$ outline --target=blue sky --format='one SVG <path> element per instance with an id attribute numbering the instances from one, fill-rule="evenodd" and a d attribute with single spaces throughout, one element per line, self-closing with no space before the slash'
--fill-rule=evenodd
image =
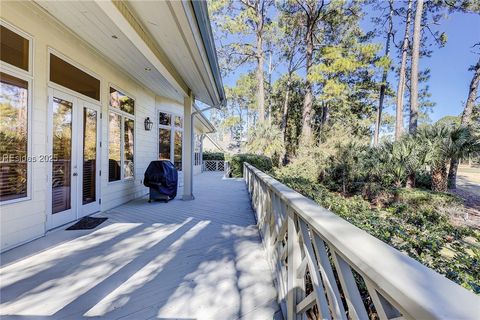
<path id="1" fill-rule="evenodd" d="M 473 71 L 468 71 L 469 66 L 475 64 L 478 59 L 478 54 L 473 53 L 472 45 L 480 41 L 480 15 L 457 13 L 449 16 L 450 18 L 442 21 L 440 29 L 446 32 L 448 37 L 448 41 L 445 47 L 434 51 L 432 57 L 423 59 L 419 65 L 431 68 L 430 88 L 432 95 L 432 100 L 437 103 L 431 116 L 432 120 L 437 120 L 442 117 L 448 115 L 459 115 L 463 110 L 463 103 L 467 100 L 468 88 L 473 75 Z M 480 50 L 477 45 L 477 53 Z"/>
<path id="2" fill-rule="evenodd" d="M 434 46 L 432 56 L 421 58 L 419 68 L 422 69 L 429 68 L 431 72 L 431 76 L 428 83 L 431 96 L 430 100 L 436 103 L 429 116 L 433 122 L 447 115 L 459 115 L 463 112 L 464 103 L 467 98 L 468 88 L 473 75 L 473 71 L 468 71 L 469 67 L 478 61 L 480 49 L 477 45 L 475 54 L 472 46 L 476 43 L 480 42 L 480 15 L 461 13 L 452 13 L 446 18 L 441 20 L 440 25 L 433 27 L 438 31 L 446 33 L 448 38 L 446 45 L 442 48 Z M 397 28 L 396 41 L 400 42 L 404 32 L 403 25 Z M 395 91 L 397 88 L 397 80 L 392 72 L 388 78 Z M 366 31 L 374 26 L 366 18 L 362 25 Z M 386 110 L 393 115 L 394 109 L 390 107 Z M 381 39 L 376 40 L 381 43 L 385 41 Z"/>
<path id="3" fill-rule="evenodd" d="M 469 66 L 475 64 L 478 59 L 478 53 L 480 49 L 477 45 L 476 55 L 471 48 L 473 44 L 480 41 L 480 15 L 461 13 L 455 13 L 440 21 L 440 25 L 435 27 L 438 30 L 447 34 L 448 38 L 446 46 L 442 48 L 434 47 L 434 51 L 431 57 L 425 57 L 420 60 L 420 69 L 430 68 L 431 72 L 431 77 L 429 82 L 430 90 L 432 95 L 431 100 L 437 104 L 429 115 L 431 119 L 435 121 L 447 115 L 457 115 L 461 114 L 467 96 L 469 84 L 473 75 L 472 71 L 468 71 Z M 239 74 L 252 69 L 252 66 L 242 66 L 235 72 L 230 74 L 223 79 L 225 85 L 233 86 Z M 367 8 L 367 16 L 362 23 L 363 30 L 368 31 L 374 27 L 370 21 L 369 13 Z M 400 42 L 403 32 L 403 26 L 399 26 L 396 37 L 396 41 Z M 396 80 L 392 72 L 389 79 L 394 89 L 396 89 Z M 280 66 L 277 71 L 273 75 L 273 79 L 277 78 L 279 74 L 284 71 Z M 388 107 L 385 112 L 394 113 L 393 107 Z M 383 38 L 379 38 L 374 40 L 380 43 L 384 42 Z M 372 12 L 372 14 L 378 14 L 378 12 Z"/>

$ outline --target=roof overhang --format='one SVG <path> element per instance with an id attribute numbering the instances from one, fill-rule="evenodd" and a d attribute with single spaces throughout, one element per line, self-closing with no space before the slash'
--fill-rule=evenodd
<path id="1" fill-rule="evenodd" d="M 218 106 L 225 98 L 215 51 L 206 4 L 200 1 L 104 1 L 37 1 L 39 5 L 102 55 L 157 94 L 182 102 L 184 97 L 192 93 L 196 99 L 212 106 Z"/>
<path id="2" fill-rule="evenodd" d="M 195 117 L 200 121 L 201 125 L 205 130 L 204 134 L 205 133 L 213 133 L 216 131 L 215 127 L 203 113 L 202 113 L 200 108 L 195 104 L 193 106 L 196 113 L 195 112 Z"/>
<path id="3" fill-rule="evenodd" d="M 217 53 L 216 49 L 212 30 L 208 12 L 207 1 L 192 1 L 191 4 L 194 10 L 196 18 L 204 44 L 212 74 L 213 74 L 216 86 L 220 97 L 220 101 L 222 102 L 226 100 L 222 79 L 219 67 Z"/>

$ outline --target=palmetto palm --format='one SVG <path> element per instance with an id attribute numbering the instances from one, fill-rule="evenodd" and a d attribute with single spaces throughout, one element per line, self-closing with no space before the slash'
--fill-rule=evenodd
<path id="1" fill-rule="evenodd" d="M 448 182 L 451 188 L 456 188 L 456 178 L 458 166 L 458 160 L 476 154 L 480 153 L 480 137 L 473 133 L 471 128 L 462 126 L 463 127 L 457 127 L 452 130 L 450 136 L 451 136 L 448 147 L 448 155 L 450 158 L 450 166 L 448 176 Z"/>
<path id="2" fill-rule="evenodd" d="M 425 162 L 425 149 L 418 140 L 410 136 L 404 136 L 400 141 L 385 143 L 382 148 L 382 152 L 380 154 L 380 162 L 383 164 L 385 172 L 393 179 L 396 186 L 400 187 L 403 181 L 405 181 L 408 176 L 413 174 L 423 166 Z"/>
<path id="3" fill-rule="evenodd" d="M 450 127 L 440 124 L 433 124 L 435 125 L 425 127 L 420 130 L 419 131 L 416 138 L 425 148 L 425 163 L 430 166 L 432 182 L 432 191 L 443 192 L 447 191 L 447 164 L 449 160 L 450 150 L 452 146 L 451 137 L 452 130 Z"/>

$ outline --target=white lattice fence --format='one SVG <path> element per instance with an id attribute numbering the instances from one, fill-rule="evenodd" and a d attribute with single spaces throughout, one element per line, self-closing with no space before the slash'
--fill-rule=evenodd
<path id="1" fill-rule="evenodd" d="M 203 171 L 224 171 L 225 165 L 223 160 L 204 160 L 203 163 Z"/>

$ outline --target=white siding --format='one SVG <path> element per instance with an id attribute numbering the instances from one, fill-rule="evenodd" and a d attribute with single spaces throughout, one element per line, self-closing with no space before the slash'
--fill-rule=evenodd
<path id="1" fill-rule="evenodd" d="M 176 113 L 183 113 L 183 105 L 171 100 L 157 96 L 119 69 L 57 22 L 34 4 L 23 2 L 8 2 L 2 1 L 0 13 L 2 19 L 31 35 L 34 43 L 33 62 L 33 78 L 32 113 L 28 116 L 32 118 L 32 155 L 41 155 L 51 153 L 46 144 L 47 124 L 48 72 L 48 48 L 51 48 L 98 75 L 101 81 L 102 135 L 101 139 L 102 143 L 101 210 L 106 210 L 148 193 L 148 189 L 143 186 L 143 174 L 150 161 L 157 159 L 158 139 L 156 130 L 144 131 L 144 118 L 156 119 L 156 106 L 160 103 L 164 103 Z M 135 180 L 108 183 L 108 97 L 110 83 L 130 94 L 135 100 Z M 47 211 L 46 204 L 48 188 L 46 184 L 47 174 L 46 163 L 32 163 L 32 187 L 30 200 L 0 206 L 0 252 L 46 234 L 45 224 Z"/>

